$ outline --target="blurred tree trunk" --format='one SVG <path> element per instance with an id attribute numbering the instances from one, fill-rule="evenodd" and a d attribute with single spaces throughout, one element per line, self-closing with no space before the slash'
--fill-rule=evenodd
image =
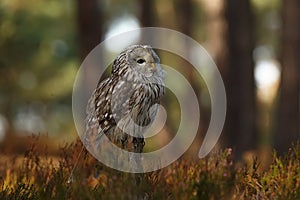
<path id="1" fill-rule="evenodd" d="M 79 48 L 81 63 L 89 53 L 101 42 L 103 33 L 103 23 L 100 3 L 102 1 L 94 0 L 77 0 L 77 18 L 78 26 Z M 101 64 L 102 60 L 102 55 L 98 54 L 97 58 L 92 58 L 90 57 L 88 62 L 89 66 L 84 68 L 82 76 L 83 80 L 82 85 L 81 85 L 83 89 L 82 93 L 85 98 L 82 102 L 81 106 L 85 108 L 87 101 L 90 97 L 90 92 L 95 88 L 98 81 L 91 77 L 95 77 L 96 71 L 98 67 L 106 67 Z M 98 80 L 102 77 L 97 77 Z M 84 121 L 84 116 L 82 116 Z"/>
<path id="2" fill-rule="evenodd" d="M 194 67 L 186 62 L 182 62 L 181 69 L 185 69 L 183 71 L 189 82 L 193 88 L 196 95 L 197 95 L 199 102 L 201 116 L 199 124 L 198 134 L 195 141 L 191 146 L 190 151 L 193 155 L 198 155 L 199 147 L 204 137 L 207 130 L 210 116 L 210 107 L 205 106 L 203 102 L 199 100 L 202 93 L 204 89 L 200 85 L 199 77 L 202 77 L 198 73 L 194 68 Z M 196 16 L 195 10 L 196 2 L 193 0 L 175 0 L 175 6 L 177 13 L 176 13 L 179 26 L 178 31 L 179 31 L 188 36 L 193 38 L 193 30 L 195 22 L 195 14 Z M 188 41 L 180 48 L 183 48 L 185 53 L 185 58 L 190 58 L 192 53 Z"/>
<path id="3" fill-rule="evenodd" d="M 141 23 L 142 27 L 150 27 L 154 26 L 154 21 L 157 19 L 155 18 L 154 5 L 155 1 L 151 0 L 140 0 L 140 7 L 141 7 L 140 11 L 140 15 Z"/>
<path id="4" fill-rule="evenodd" d="M 92 49 L 101 42 L 103 30 L 102 25 L 102 19 L 101 12 L 99 4 L 97 0 L 77 0 L 78 22 L 79 41 L 80 49 L 80 56 L 82 60 L 83 60 Z"/>
<path id="5" fill-rule="evenodd" d="M 254 36 L 253 16 L 251 7 L 250 0 L 228 0 L 225 4 L 225 16 L 227 23 L 227 55 L 225 67 L 221 67 L 225 84 L 227 96 L 227 116 L 224 129 L 225 131 L 222 136 L 224 144 L 229 147 L 234 147 L 237 159 L 239 159 L 244 151 L 252 149 L 256 147 L 257 139 L 257 135 L 255 119 L 255 94 L 254 71 L 254 64 L 252 56 L 255 41 Z"/>
<path id="6" fill-rule="evenodd" d="M 300 114 L 299 102 L 300 86 L 299 88 L 300 74 L 300 11 L 299 13 L 300 5 L 300 0 L 285 0 L 287 1 L 282 1 L 283 5 L 282 12 L 283 23 L 282 34 L 282 72 L 280 89 L 279 96 L 278 115 L 277 122 L 277 126 L 275 130 L 275 146 L 280 153 L 287 151 L 292 142 L 294 142 L 300 138 L 300 128 L 299 130 L 300 119 L 299 112 Z"/>
<path id="7" fill-rule="evenodd" d="M 194 15 L 193 10 L 194 3 L 193 0 L 178 0 L 176 3 L 176 8 L 178 16 L 179 30 L 181 32 L 190 37 L 192 37 L 193 19 Z M 187 66 L 185 67 L 186 63 L 184 61 L 182 64 L 182 68 L 185 68 L 188 78 L 190 82 L 196 93 L 196 94 L 200 94 L 197 92 L 199 91 L 197 85 L 194 75 L 195 73 L 192 67 L 191 66 Z M 181 48 L 185 48 L 186 55 L 185 57 L 189 58 L 190 56 L 190 49 L 187 43 Z"/>
<path id="8" fill-rule="evenodd" d="M 177 8 L 178 14 L 179 25 L 180 31 L 187 35 L 191 37 L 193 21 L 194 14 L 193 11 L 193 4 L 194 4 L 193 0 L 178 0 L 176 8 Z"/>
<path id="9" fill-rule="evenodd" d="M 155 1 L 151 0 L 141 0 L 139 1 L 140 5 L 140 20 L 142 27 L 151 27 L 155 26 L 156 17 L 155 17 L 156 15 L 154 7 L 155 5 L 154 6 Z M 147 40 L 148 41 L 152 41 L 156 38 L 153 37 L 155 36 L 147 33 L 148 32 L 143 32 L 142 34 L 142 38 Z M 147 45 L 149 45 L 148 43 Z"/>
<path id="10" fill-rule="evenodd" d="M 226 73 L 224 67 L 227 67 L 223 64 L 226 62 L 227 54 L 226 47 L 227 49 L 226 38 L 226 21 L 224 18 L 225 1 L 221 0 L 202 0 L 202 5 L 204 6 L 205 14 L 205 31 L 207 34 L 206 38 L 205 47 L 213 57 L 222 75 Z"/>

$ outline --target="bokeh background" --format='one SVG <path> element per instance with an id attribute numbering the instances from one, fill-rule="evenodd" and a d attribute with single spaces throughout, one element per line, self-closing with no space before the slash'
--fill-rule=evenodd
<path id="1" fill-rule="evenodd" d="M 78 139 L 72 116 L 72 89 L 77 71 L 86 55 L 104 39 L 119 33 L 141 27 L 153 26 L 173 29 L 188 35 L 203 45 L 213 58 L 222 74 L 228 99 L 227 116 L 224 129 L 217 147 L 231 147 L 239 160 L 253 154 L 267 158 L 274 147 L 280 153 L 287 151 L 291 144 L 299 139 L 300 129 L 300 86 L 300 1 L 296 0 L 177 0 L 160 1 L 156 0 L 34 0 L 0 0 L 0 148 L 2 153 L 22 153 L 27 146 L 28 137 L 32 135 L 40 135 L 40 140 L 52 153 L 62 144 Z M 197 151 L 208 126 L 210 117 L 210 99 L 205 85 L 202 79 L 187 62 L 169 53 L 157 51 L 161 57 L 162 63 L 166 63 L 180 71 L 191 83 L 199 99 L 201 112 L 200 128 L 193 152 Z M 169 111 L 168 123 L 159 141 L 169 141 L 177 127 L 179 115 L 176 100 L 168 94 L 162 101 Z M 118 44 L 112 44 L 109 49 L 119 49 Z"/>

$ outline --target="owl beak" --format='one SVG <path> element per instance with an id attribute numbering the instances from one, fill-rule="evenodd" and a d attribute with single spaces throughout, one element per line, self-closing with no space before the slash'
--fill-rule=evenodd
<path id="1" fill-rule="evenodd" d="M 150 63 L 151 67 L 151 68 L 154 72 L 156 69 L 155 63 Z"/>

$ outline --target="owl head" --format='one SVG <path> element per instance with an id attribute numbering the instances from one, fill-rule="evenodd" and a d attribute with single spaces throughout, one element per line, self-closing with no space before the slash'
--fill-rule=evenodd
<path id="1" fill-rule="evenodd" d="M 154 51 L 151 46 L 147 45 L 133 45 L 128 47 L 123 51 L 122 51 L 116 60 L 113 67 L 113 71 L 115 70 L 121 72 L 126 69 L 121 69 L 128 67 L 130 71 L 137 72 L 140 76 L 148 78 L 154 77 L 153 76 L 162 78 L 164 77 L 164 73 L 160 65 L 160 60 L 156 53 Z"/>

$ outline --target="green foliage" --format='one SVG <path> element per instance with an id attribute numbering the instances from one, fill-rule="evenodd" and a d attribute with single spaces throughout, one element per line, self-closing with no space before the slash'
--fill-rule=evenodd
<path id="1" fill-rule="evenodd" d="M 121 172 L 108 168 L 99 163 L 86 153 L 82 157 L 79 161 L 79 164 L 75 171 L 73 182 L 67 183 L 71 169 L 81 148 L 81 143 L 79 142 L 62 147 L 58 157 L 50 157 L 46 154 L 39 153 L 35 148 L 35 144 L 27 151 L 22 159 L 22 164 L 17 167 L 12 168 L 0 173 L 7 175 L 2 175 L 0 181 L 0 199 L 135 199 L 139 198 L 152 199 L 300 199 L 300 146 L 296 145 L 290 149 L 289 153 L 282 157 L 277 156 L 275 152 L 273 156 L 273 161 L 268 170 L 259 173 L 259 165 L 257 159 L 249 166 L 244 165 L 240 167 L 235 166 L 231 149 L 212 153 L 208 158 L 196 161 L 189 160 L 183 158 L 167 167 L 155 172 L 135 175 Z"/>
<path id="2" fill-rule="evenodd" d="M 18 114 L 25 114 L 24 109 L 35 112 L 30 106 L 34 104 L 39 110 L 48 109 L 46 117 L 39 111 L 37 114 L 45 119 L 46 123 L 60 110 L 59 106 L 64 105 L 70 110 L 71 100 L 70 96 L 72 91 L 73 83 L 78 66 L 78 49 L 76 41 L 76 30 L 74 2 L 69 0 L 58 0 L 44 1 L 30 0 L 26 1 L 12 0 L 4 0 L 0 2 L 0 67 L 0 113 L 6 117 L 8 121 L 12 123 L 15 121 Z M 62 130 L 55 130 L 55 126 L 47 123 L 45 129 L 49 127 L 55 132 L 59 132 Z M 69 121 L 72 119 L 70 115 Z"/>

